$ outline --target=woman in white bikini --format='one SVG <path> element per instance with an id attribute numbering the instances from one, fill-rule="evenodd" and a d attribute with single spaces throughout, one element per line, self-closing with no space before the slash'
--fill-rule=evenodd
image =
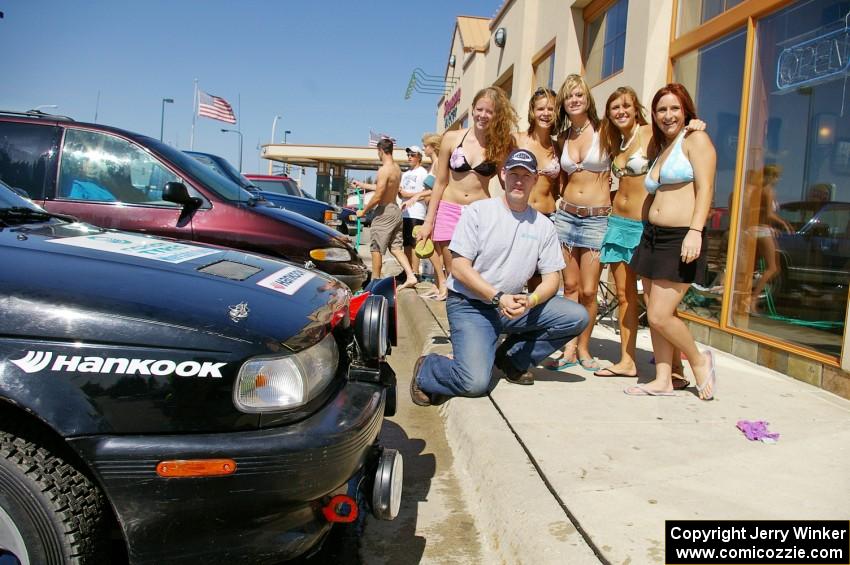
<path id="1" fill-rule="evenodd" d="M 654 160 L 645 177 L 645 187 L 652 198 L 643 232 L 630 264 L 634 271 L 642 277 L 656 365 L 656 377 L 651 382 L 626 388 L 624 393 L 636 396 L 673 396 L 672 361 L 674 348 L 684 351 L 696 379 L 699 397 L 704 400 L 711 400 L 716 393 L 716 375 L 713 353 L 699 351 L 687 327 L 676 315 L 678 306 L 692 283 L 705 284 L 707 253 L 704 227 L 711 207 L 716 164 L 716 152 L 708 135 L 702 131 L 686 132 L 686 124 L 697 117 L 693 102 L 684 85 L 671 83 L 659 90 L 652 99 L 652 138 L 648 153 Z"/>
<path id="2" fill-rule="evenodd" d="M 578 364 L 585 370 L 596 371 L 601 368 L 589 349 L 589 343 L 597 312 L 597 292 L 601 271 L 599 252 L 607 226 L 611 205 L 609 177 L 610 173 L 610 159 L 601 147 L 598 129 L 600 124 L 594 101 L 585 80 L 580 75 L 570 74 L 558 91 L 555 130 L 559 135 L 559 144 L 562 148 L 560 162 L 562 170 L 560 200 L 554 221 L 562 247 L 567 266 L 564 273 L 564 295 L 578 301 L 587 309 L 591 322 L 577 340 L 567 345 L 560 366 L 568 366 Z"/>
<path id="3" fill-rule="evenodd" d="M 517 115 L 504 91 L 497 87 L 489 87 L 479 91 L 474 97 L 472 107 L 472 126 L 468 129 L 448 132 L 444 134 L 440 149 L 436 179 L 426 218 L 416 237 L 421 240 L 431 237 L 437 251 L 442 255 L 447 274 L 451 274 L 451 253 L 447 249 L 463 209 L 474 201 L 489 198 L 489 181 L 498 171 L 514 143 L 512 133 L 516 127 Z"/>

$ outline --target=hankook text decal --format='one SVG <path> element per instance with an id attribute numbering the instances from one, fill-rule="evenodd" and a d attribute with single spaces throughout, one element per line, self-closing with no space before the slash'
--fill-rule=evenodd
<path id="1" fill-rule="evenodd" d="M 71 356 L 59 355 L 54 356 L 53 352 L 29 350 L 23 358 L 10 361 L 27 373 L 35 373 L 48 369 L 55 372 L 97 373 L 129 375 L 149 375 L 162 376 L 174 374 L 183 377 L 203 377 L 222 378 L 221 370 L 227 362 L 189 361 L 177 362 L 170 360 L 144 359 L 115 357 L 83 356 L 75 355 Z"/>

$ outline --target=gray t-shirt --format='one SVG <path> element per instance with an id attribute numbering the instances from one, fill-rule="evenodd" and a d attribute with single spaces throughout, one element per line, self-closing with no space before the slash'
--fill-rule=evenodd
<path id="1" fill-rule="evenodd" d="M 545 274 L 561 271 L 565 266 L 554 223 L 530 206 L 523 213 L 510 210 L 502 196 L 474 202 L 465 209 L 458 223 L 449 247 L 451 251 L 472 261 L 473 267 L 485 280 L 499 290 L 508 294 L 520 293 L 526 283 L 536 271 Z M 449 289 L 472 299 L 483 301 L 481 297 L 450 275 L 447 285 Z"/>

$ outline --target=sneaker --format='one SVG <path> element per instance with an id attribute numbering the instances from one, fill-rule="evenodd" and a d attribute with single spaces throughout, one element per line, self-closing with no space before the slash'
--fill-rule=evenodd
<path id="1" fill-rule="evenodd" d="M 500 369 L 504 374 L 507 381 L 513 384 L 526 385 L 534 385 L 534 376 L 529 370 L 523 371 L 516 368 L 510 360 L 507 354 L 508 345 L 505 341 L 496 351 L 495 362 L 496 367 Z"/>
<path id="2" fill-rule="evenodd" d="M 424 355 L 419 357 L 414 367 L 413 374 L 411 377 L 410 386 L 410 394 L 412 402 L 417 405 L 426 407 L 432 405 L 430 397 L 427 393 L 421 390 L 418 385 L 417 379 L 420 368 L 425 357 Z"/>

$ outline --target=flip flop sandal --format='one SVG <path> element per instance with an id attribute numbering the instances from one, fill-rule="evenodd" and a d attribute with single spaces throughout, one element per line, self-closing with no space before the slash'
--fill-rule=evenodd
<path id="1" fill-rule="evenodd" d="M 666 397 L 673 396 L 677 396 L 675 392 L 657 391 L 652 391 L 648 389 L 643 385 L 634 385 L 624 389 L 624 394 L 631 396 L 653 396 L 651 397 L 660 396 Z"/>
<path id="2" fill-rule="evenodd" d="M 560 370 L 574 366 L 579 363 L 576 361 L 568 361 L 563 357 L 556 359 L 548 358 L 543 360 L 540 364 L 541 367 L 546 369 L 553 370 Z"/>
<path id="3" fill-rule="evenodd" d="M 618 373 L 614 371 L 607 367 L 599 370 L 593 373 L 595 377 L 624 377 L 633 378 L 637 377 L 637 374 L 632 375 L 630 374 Z M 605 371 L 607 371 L 607 374 L 599 374 Z"/>
<path id="4" fill-rule="evenodd" d="M 715 360 L 713 351 L 709 350 L 705 352 L 705 353 L 708 358 L 709 366 L 709 375 L 706 381 L 701 386 L 697 384 L 697 390 L 700 394 L 710 383 L 712 387 L 711 395 L 700 399 L 707 401 L 713 400 L 717 391 L 717 382 Z"/>
<path id="5" fill-rule="evenodd" d="M 601 366 L 597 363 L 599 362 L 594 358 L 586 358 L 582 359 L 578 359 L 578 363 L 583 370 L 595 372 L 601 370 Z"/>

